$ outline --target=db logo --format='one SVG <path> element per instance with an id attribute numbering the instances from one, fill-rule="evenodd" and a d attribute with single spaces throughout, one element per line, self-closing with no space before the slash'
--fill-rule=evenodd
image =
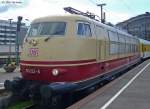
<path id="1" fill-rule="evenodd" d="M 32 56 L 38 56 L 38 48 L 30 48 L 29 51 L 29 55 Z"/>

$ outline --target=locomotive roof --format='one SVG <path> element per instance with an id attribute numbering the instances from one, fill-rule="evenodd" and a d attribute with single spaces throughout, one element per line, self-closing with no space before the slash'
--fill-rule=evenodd
<path id="1" fill-rule="evenodd" d="M 59 15 L 47 16 L 38 18 L 32 21 L 34 22 L 31 23 L 42 22 L 47 22 L 52 20 L 57 21 L 57 20 L 60 21 L 62 20 L 63 21 L 75 20 L 73 21 L 78 20 L 84 21 L 85 20 L 90 22 L 94 22 L 102 27 L 103 27 L 111 31 L 117 32 L 124 35 L 135 38 L 138 38 L 136 36 L 134 37 L 126 32 L 118 29 L 114 27 L 104 24 L 99 21 L 94 20 L 87 17 L 81 15 L 72 14 L 68 14 L 64 15 Z"/>
<path id="2" fill-rule="evenodd" d="M 61 21 L 59 20 L 67 20 L 65 21 L 70 20 L 91 20 L 88 18 L 83 16 L 77 15 L 72 15 L 68 14 L 70 15 L 66 14 L 67 15 L 59 15 L 47 16 L 38 18 L 32 21 L 35 23 L 36 22 L 45 22 L 43 21 L 47 22 L 45 21 L 56 20 L 57 22 L 57 20 Z"/>

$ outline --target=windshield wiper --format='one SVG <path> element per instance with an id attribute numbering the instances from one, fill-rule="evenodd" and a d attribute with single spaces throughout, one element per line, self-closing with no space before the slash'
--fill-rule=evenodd
<path id="1" fill-rule="evenodd" d="M 47 37 L 43 40 L 46 42 L 50 39 L 52 38 L 50 37 L 54 37 L 52 35 Z"/>

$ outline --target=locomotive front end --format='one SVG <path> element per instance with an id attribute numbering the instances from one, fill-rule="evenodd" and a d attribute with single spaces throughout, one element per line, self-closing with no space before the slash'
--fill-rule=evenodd
<path id="1" fill-rule="evenodd" d="M 57 69 L 57 63 L 59 63 L 60 59 L 61 61 L 64 54 L 62 53 L 65 51 L 63 51 L 65 44 L 66 22 L 58 21 L 51 21 L 47 22 L 33 22 L 25 40 L 22 51 L 20 63 L 21 67 L 21 72 L 24 79 L 31 80 L 36 80 L 44 82 L 51 82 L 55 81 L 53 77 L 59 76 L 60 70 L 62 69 Z"/>
<path id="2" fill-rule="evenodd" d="M 93 37 L 89 37 L 87 38 L 85 37 L 81 38 L 77 35 L 80 34 L 82 29 L 85 24 L 85 28 L 84 30 L 88 33 L 85 34 L 91 36 L 92 34 L 90 29 L 89 24 L 85 23 L 80 21 L 81 18 L 77 16 L 63 16 L 55 17 L 57 16 L 52 16 L 47 18 L 46 17 L 42 18 L 36 20 L 32 23 L 28 33 L 24 41 L 23 48 L 22 50 L 20 64 L 22 77 L 26 80 L 31 80 L 46 83 L 63 82 L 76 83 L 91 77 L 92 76 L 96 74 L 92 73 L 93 72 L 98 72 L 94 70 L 96 69 L 96 65 L 94 64 L 96 60 L 96 41 Z M 91 65 L 92 69 L 88 66 Z"/>
<path id="3" fill-rule="evenodd" d="M 68 39 L 72 39 L 70 37 L 73 33 L 68 31 L 72 31 L 73 28 L 70 28 L 72 24 L 70 20 L 68 19 L 64 19 L 64 17 L 59 17 L 53 16 L 55 17 L 46 17 L 34 20 L 31 24 L 30 28 L 24 40 L 22 51 L 20 59 L 20 70 L 22 77 L 23 78 L 18 78 L 12 81 L 9 80 L 5 81 L 5 87 L 7 90 L 11 90 L 16 95 L 20 97 L 26 98 L 30 98 L 30 97 L 36 100 L 40 100 L 45 103 L 44 99 L 48 99 L 46 102 L 52 99 L 53 94 L 57 100 L 57 92 L 59 95 L 75 90 L 77 86 L 76 84 L 71 83 L 71 79 L 69 74 L 69 76 L 67 76 L 68 68 L 67 63 L 68 65 L 68 60 L 72 58 L 74 54 L 74 52 L 68 52 L 69 50 L 71 51 L 69 44 L 71 44 Z"/>
<path id="4" fill-rule="evenodd" d="M 66 82 L 71 81 L 71 78 L 67 74 L 69 67 L 67 66 L 69 62 L 68 61 L 72 60 L 72 56 L 74 59 L 76 52 L 75 54 L 76 51 L 71 50 L 72 45 L 71 43 L 73 34 L 72 30 L 74 29 L 72 22 L 68 19 L 64 17 L 60 17 L 53 16 L 55 17 L 41 18 L 36 20 L 32 23 L 27 35 L 24 41 L 23 48 L 22 50 L 20 64 L 22 77 L 27 80 L 32 80 L 46 83 L 61 82 Z"/>

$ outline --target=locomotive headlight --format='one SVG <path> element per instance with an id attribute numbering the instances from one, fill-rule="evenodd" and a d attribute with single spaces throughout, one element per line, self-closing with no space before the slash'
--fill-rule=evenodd
<path id="1" fill-rule="evenodd" d="M 58 69 L 53 69 L 52 72 L 53 77 L 54 76 L 58 76 L 59 74 L 59 73 Z"/>

